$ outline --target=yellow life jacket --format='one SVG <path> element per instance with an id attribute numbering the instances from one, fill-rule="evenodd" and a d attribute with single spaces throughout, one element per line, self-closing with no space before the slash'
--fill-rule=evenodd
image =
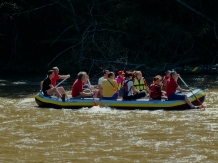
<path id="1" fill-rule="evenodd" d="M 118 85 L 118 89 L 119 91 L 122 85 L 122 83 L 119 83 Z"/>
<path id="2" fill-rule="evenodd" d="M 146 90 L 146 85 L 145 87 L 144 79 L 143 78 L 139 79 L 141 80 L 135 79 L 133 84 L 136 89 L 141 90 Z"/>

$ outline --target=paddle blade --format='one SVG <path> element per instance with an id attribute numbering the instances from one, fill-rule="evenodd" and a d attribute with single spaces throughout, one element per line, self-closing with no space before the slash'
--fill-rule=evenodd
<path id="1" fill-rule="evenodd" d="M 99 106 L 95 100 L 94 103 L 95 106 Z"/>
<path id="2" fill-rule="evenodd" d="M 205 107 L 199 99 L 196 100 L 200 103 L 199 104 L 204 108 L 205 111 Z"/>
<path id="3" fill-rule="evenodd" d="M 194 72 L 198 70 L 198 67 L 196 67 L 191 71 Z"/>

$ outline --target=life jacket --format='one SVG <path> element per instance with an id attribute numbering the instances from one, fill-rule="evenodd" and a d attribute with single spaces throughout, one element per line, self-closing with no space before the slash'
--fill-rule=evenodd
<path id="1" fill-rule="evenodd" d="M 162 94 L 161 90 L 161 86 L 153 83 L 153 84 L 150 85 L 150 90 L 151 94 L 150 92 L 150 98 L 155 99 L 161 98 Z"/>
<path id="2" fill-rule="evenodd" d="M 119 96 L 121 97 L 128 96 L 129 92 L 129 90 L 130 92 L 132 87 L 130 88 L 128 88 L 128 82 L 131 80 L 126 80 L 128 81 L 124 81 L 123 80 L 122 85 L 119 91 Z"/>
<path id="3" fill-rule="evenodd" d="M 143 78 L 139 79 L 141 80 L 135 79 L 133 84 L 136 89 L 141 90 L 146 90 L 147 83 L 145 79 Z"/>

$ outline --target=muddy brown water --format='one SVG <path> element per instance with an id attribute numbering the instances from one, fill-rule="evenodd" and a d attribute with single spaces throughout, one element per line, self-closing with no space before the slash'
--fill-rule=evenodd
<path id="1" fill-rule="evenodd" d="M 137 163 L 152 162 L 150 163 L 175 162 L 218 162 L 218 100 L 218 80 L 216 76 L 195 76 L 191 75 L 183 78 L 190 87 L 203 88 L 206 92 L 205 111 L 194 110 L 172 111 L 154 110 L 156 111 L 126 110 L 122 111 L 109 108 L 101 108 L 95 107 L 76 110 L 62 109 L 58 110 L 50 108 L 44 109 L 38 107 L 34 100 L 34 95 L 39 91 L 39 86 L 40 78 L 31 79 L 22 77 L 10 78 L 0 78 L 0 121 L 1 125 L 0 130 L 0 162 L 16 162 L 20 163 L 39 162 L 48 162 L 71 163 L 81 162 L 94 163 L 114 162 L 123 163 L 133 162 Z M 72 81 L 67 80 L 63 85 L 69 94 Z"/>

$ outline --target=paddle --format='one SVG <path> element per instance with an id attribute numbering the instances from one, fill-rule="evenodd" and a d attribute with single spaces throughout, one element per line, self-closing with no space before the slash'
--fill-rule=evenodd
<path id="1" fill-rule="evenodd" d="M 92 95 L 94 103 L 95 106 L 99 106 L 95 100 L 94 98 L 94 94 L 91 88 L 91 85 L 89 79 L 88 80 L 88 84 L 90 88 L 90 92 Z"/>
<path id="2" fill-rule="evenodd" d="M 204 105 L 202 103 L 195 95 L 192 91 L 184 81 L 179 75 L 180 80 L 184 83 L 184 84 L 192 93 L 193 95 L 202 107 L 205 109 Z"/>
<path id="3" fill-rule="evenodd" d="M 64 79 L 55 86 L 56 89 L 61 83 L 65 81 L 68 77 L 67 77 Z"/>

